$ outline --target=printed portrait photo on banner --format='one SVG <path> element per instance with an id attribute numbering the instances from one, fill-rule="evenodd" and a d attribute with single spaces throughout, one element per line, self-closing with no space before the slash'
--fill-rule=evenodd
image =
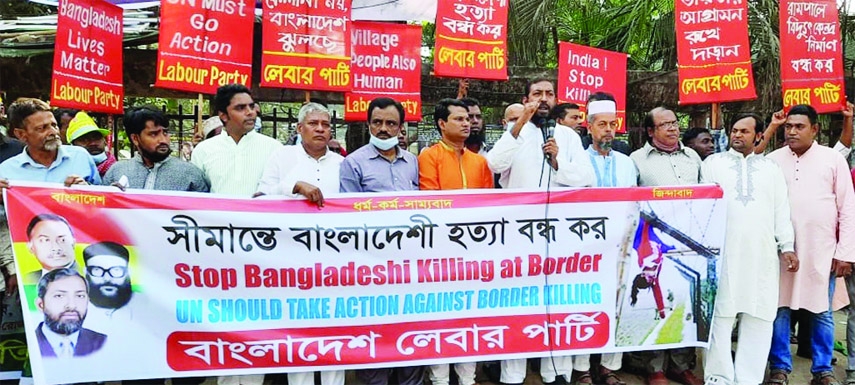
<path id="1" fill-rule="evenodd" d="M 43 314 L 44 319 L 35 330 L 39 349 L 43 358 L 54 358 L 65 359 L 88 356 L 100 350 L 107 340 L 107 336 L 83 327 L 87 314 L 89 302 L 89 287 L 84 277 L 79 274 L 76 270 L 68 268 L 59 268 L 46 273 L 39 281 L 36 305 Z"/>
<path id="2" fill-rule="evenodd" d="M 50 271 L 62 268 L 68 268 L 75 271 L 80 271 L 75 259 L 75 239 L 71 225 L 64 217 L 49 213 L 35 215 L 30 221 L 27 227 L 27 248 L 31 254 L 38 262 L 41 268 L 24 273 L 24 284 L 34 285 L 38 283 L 41 277 Z"/>

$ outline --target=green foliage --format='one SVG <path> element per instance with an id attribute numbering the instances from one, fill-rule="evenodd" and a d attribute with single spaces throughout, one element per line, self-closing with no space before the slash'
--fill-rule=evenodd
<path id="1" fill-rule="evenodd" d="M 29 16 L 38 16 L 55 14 L 55 7 L 38 4 L 23 0 L 0 0 L 0 19 L 14 19 L 18 17 Z"/>

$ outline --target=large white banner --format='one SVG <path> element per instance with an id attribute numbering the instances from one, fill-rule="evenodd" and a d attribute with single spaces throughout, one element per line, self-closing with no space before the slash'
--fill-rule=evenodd
<path id="1" fill-rule="evenodd" d="M 53 384 L 124 379 L 260 373 L 413 365 L 705 345 L 711 318 L 725 226 L 725 205 L 716 186 L 514 192 L 491 190 L 457 194 L 351 195 L 327 199 L 323 210 L 302 200 L 266 199 L 229 199 L 198 194 L 159 195 L 92 188 L 70 189 L 16 186 L 6 191 L 7 208 L 22 292 L 26 294 L 24 319 L 36 382 Z"/>

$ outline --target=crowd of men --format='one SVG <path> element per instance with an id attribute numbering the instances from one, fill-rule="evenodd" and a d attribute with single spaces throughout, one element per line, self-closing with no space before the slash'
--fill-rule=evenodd
<path id="1" fill-rule="evenodd" d="M 855 279 L 851 276 L 855 250 L 855 191 L 846 159 L 850 152 L 853 105 L 843 110 L 845 133 L 834 149 L 817 144 L 817 112 L 805 104 L 774 115 L 768 125 L 756 114 L 741 114 L 728 125 L 730 149 L 716 153 L 714 140 L 708 129 L 692 128 L 682 134 L 676 113 L 661 106 L 650 111 L 643 122 L 645 141 L 634 146 L 614 138 L 619 127 L 615 97 L 603 91 L 591 94 L 582 115 L 578 104 L 555 104 L 555 83 L 547 79 L 529 80 L 521 101 L 505 108 L 502 137 L 488 150 L 479 102 L 471 98 L 443 99 L 435 105 L 433 119 L 442 139 L 416 156 L 407 151 L 403 105 L 387 97 L 371 100 L 366 114 L 370 143 L 347 154 L 331 137 L 331 113 L 322 103 L 305 103 L 298 113 L 296 144 L 286 145 L 257 131 L 258 107 L 246 86 L 232 84 L 219 88 L 213 102 L 217 115 L 206 121 L 189 163 L 171 155 L 169 121 L 160 110 L 143 106 L 126 110 L 123 126 L 137 153 L 130 159 L 117 161 L 106 150 L 107 130 L 100 129 L 85 112 L 55 110 L 39 99 L 19 99 L 8 108 L 8 128 L 17 140 L 4 136 L 0 142 L 0 189 L 24 181 L 106 185 L 130 189 L 208 192 L 246 198 L 269 195 L 306 199 L 323 208 L 325 198 L 341 193 L 510 188 L 667 186 L 718 183 L 728 203 L 726 240 L 721 277 L 702 380 L 694 375 L 695 350 L 686 348 L 630 353 L 643 365 L 649 385 L 666 385 L 669 379 L 688 385 L 764 383 L 786 385 L 793 365 L 790 353 L 790 310 L 804 309 L 811 313 L 812 385 L 838 384 L 831 370 L 833 334 L 830 299 L 836 277 L 848 277 L 850 300 L 855 304 Z M 84 253 L 88 271 L 81 277 L 73 257 L 41 263 L 38 306 L 46 315 L 46 336 L 70 337 L 72 341 L 99 340 L 84 328 L 85 309 L 76 323 L 48 322 L 55 305 L 43 296 L 61 284 L 69 290 L 85 291 L 95 306 L 128 302 L 109 298 L 121 290 L 102 287 L 111 278 L 126 286 L 128 253 L 118 245 L 92 245 L 99 250 Z M 541 358 L 538 369 L 544 383 L 621 384 L 622 353 L 604 354 L 593 369 L 589 355 Z M 391 380 L 403 385 L 422 384 L 426 373 L 433 385 L 449 384 L 452 364 L 423 367 L 359 369 L 355 375 L 366 385 L 386 385 Z M 502 384 L 522 384 L 527 376 L 526 359 L 509 359 L 490 366 Z M 8 226 L 3 215 L 0 260 L 6 291 L 15 291 L 17 280 L 11 257 Z M 50 216 L 27 231 L 34 238 L 53 227 L 65 246 L 74 239 L 67 222 Z M 476 362 L 453 364 L 460 385 L 475 384 Z M 218 377 L 218 384 L 262 384 L 264 375 Z M 40 347 L 58 357 L 70 355 L 76 346 L 50 344 L 40 336 Z M 319 375 L 323 385 L 344 385 L 345 371 L 323 371 Z M 764 157 L 764 148 L 779 129 L 785 139 L 784 146 Z M 315 384 L 314 372 L 288 374 L 291 385 Z M 643 285 L 659 293 L 657 269 Z M 735 357 L 731 354 L 732 330 L 738 321 L 738 339 Z M 661 320 L 668 316 L 661 305 L 650 316 Z M 855 332 L 849 342 L 850 357 L 855 357 Z M 662 259 L 654 243 L 648 257 Z M 855 371 L 847 371 L 847 384 L 855 384 Z M 179 383 L 198 384 L 203 380 L 195 377 Z"/>

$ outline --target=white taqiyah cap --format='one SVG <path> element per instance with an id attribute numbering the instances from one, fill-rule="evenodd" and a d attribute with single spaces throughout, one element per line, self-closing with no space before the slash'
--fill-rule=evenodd
<path id="1" fill-rule="evenodd" d="M 203 137 L 207 137 L 211 132 L 218 128 L 223 127 L 223 123 L 218 116 L 214 116 L 205 120 L 202 127 Z"/>
<path id="2" fill-rule="evenodd" d="M 616 102 L 609 100 L 596 100 L 598 101 L 593 101 L 588 104 L 586 113 L 590 116 L 600 113 L 616 113 Z"/>

